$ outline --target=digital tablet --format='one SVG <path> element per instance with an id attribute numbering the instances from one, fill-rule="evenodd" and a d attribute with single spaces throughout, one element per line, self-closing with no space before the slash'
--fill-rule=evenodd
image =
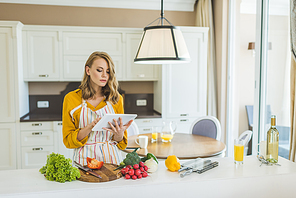
<path id="1" fill-rule="evenodd" d="M 118 125 L 120 125 L 119 118 L 120 117 L 122 118 L 123 124 L 124 125 L 126 125 L 130 120 L 134 120 L 137 116 L 137 114 L 105 114 L 101 119 L 92 129 L 92 131 L 101 131 L 103 127 L 107 128 L 111 128 L 108 122 L 111 122 L 115 127 L 115 121 L 114 123 L 113 119 L 116 119 L 118 123 Z"/>

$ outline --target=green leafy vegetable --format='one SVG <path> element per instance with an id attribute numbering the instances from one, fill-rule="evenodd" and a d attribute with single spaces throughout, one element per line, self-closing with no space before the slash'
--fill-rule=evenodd
<path id="1" fill-rule="evenodd" d="M 80 178 L 80 174 L 79 170 L 75 167 L 72 166 L 72 160 L 68 158 L 67 160 L 63 155 L 53 153 L 47 156 L 47 161 L 46 165 L 42 167 L 42 168 L 38 171 L 45 176 L 47 180 L 60 182 L 63 183 L 67 181 L 73 181 L 77 179 L 75 178 Z"/>
<path id="2" fill-rule="evenodd" d="M 139 156 L 136 152 L 136 151 L 138 148 L 136 149 L 132 152 L 126 155 L 126 157 L 123 161 L 124 165 L 127 166 L 125 165 L 129 165 L 133 166 L 135 164 L 139 164 L 139 163 L 141 160 Z"/>

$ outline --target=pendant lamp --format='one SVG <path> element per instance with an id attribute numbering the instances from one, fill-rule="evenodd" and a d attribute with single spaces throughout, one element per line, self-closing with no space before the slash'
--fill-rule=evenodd
<path id="1" fill-rule="evenodd" d="M 190 62 L 190 58 L 185 41 L 180 28 L 174 26 L 164 17 L 163 6 L 163 0 L 161 0 L 161 16 L 146 26 L 143 33 L 136 56 L 133 63 L 144 64 L 175 64 L 186 63 Z M 152 24 L 157 22 L 157 25 L 152 25 Z"/>

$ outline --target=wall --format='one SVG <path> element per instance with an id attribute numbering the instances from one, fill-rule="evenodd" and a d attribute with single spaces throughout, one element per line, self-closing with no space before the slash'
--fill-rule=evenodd
<path id="1" fill-rule="evenodd" d="M 26 25 L 48 25 L 81 26 L 115 27 L 132 27 L 143 28 L 160 16 L 160 11 L 152 10 L 121 9 L 103 8 L 78 7 L 66 6 L 52 6 L 38 5 L 18 4 L 0 3 L 0 20 L 9 20 L 20 21 Z M 164 11 L 165 16 L 174 26 L 195 26 L 195 12 L 171 11 Z M 30 83 L 29 90 L 31 94 L 40 93 L 38 94 L 51 94 L 53 95 L 62 91 L 66 87 L 66 83 Z M 125 93 L 153 93 L 153 82 L 137 82 L 136 86 L 134 82 L 120 82 L 121 88 L 127 92 Z M 44 93 L 44 85 L 48 86 L 48 90 Z"/>
<path id="2" fill-rule="evenodd" d="M 160 16 L 160 11 L 154 10 L 119 9 L 107 8 L 73 7 L 75 6 L 51 6 L 39 5 L 17 4 L 0 3 L 0 20 L 11 20 L 20 21 L 25 24 L 36 25 L 60 25 L 83 26 L 115 27 L 144 27 Z M 195 12 L 171 11 L 164 11 L 165 16 L 174 26 L 194 26 L 195 22 Z"/>

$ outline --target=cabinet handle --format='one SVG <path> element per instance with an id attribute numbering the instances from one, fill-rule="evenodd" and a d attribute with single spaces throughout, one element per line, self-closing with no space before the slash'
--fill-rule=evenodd
<path id="1" fill-rule="evenodd" d="M 180 116 L 189 116 L 189 114 L 180 114 Z"/>
<path id="2" fill-rule="evenodd" d="M 40 150 L 40 151 L 44 149 L 41 147 L 39 148 L 32 148 L 33 151 L 37 151 Z"/>
<path id="3" fill-rule="evenodd" d="M 149 129 L 143 129 L 143 131 L 151 131 L 150 127 Z"/>
<path id="4" fill-rule="evenodd" d="M 42 126 L 42 123 L 33 123 L 32 126 Z"/>
<path id="5" fill-rule="evenodd" d="M 137 77 L 144 78 L 145 76 L 145 74 L 138 74 Z"/>
<path id="6" fill-rule="evenodd" d="M 46 78 L 50 76 L 47 74 L 43 75 L 39 75 L 39 77 L 45 78 L 44 77 Z"/>
<path id="7" fill-rule="evenodd" d="M 63 123 L 58 123 L 59 126 L 63 125 L 61 124 Z"/>
<path id="8" fill-rule="evenodd" d="M 189 119 L 181 119 L 180 122 L 185 122 L 189 121 Z"/>
<path id="9" fill-rule="evenodd" d="M 149 123 L 153 121 L 151 120 L 145 120 L 142 122 L 147 123 Z"/>
<path id="10" fill-rule="evenodd" d="M 32 132 L 32 135 L 42 135 L 42 132 Z"/>

